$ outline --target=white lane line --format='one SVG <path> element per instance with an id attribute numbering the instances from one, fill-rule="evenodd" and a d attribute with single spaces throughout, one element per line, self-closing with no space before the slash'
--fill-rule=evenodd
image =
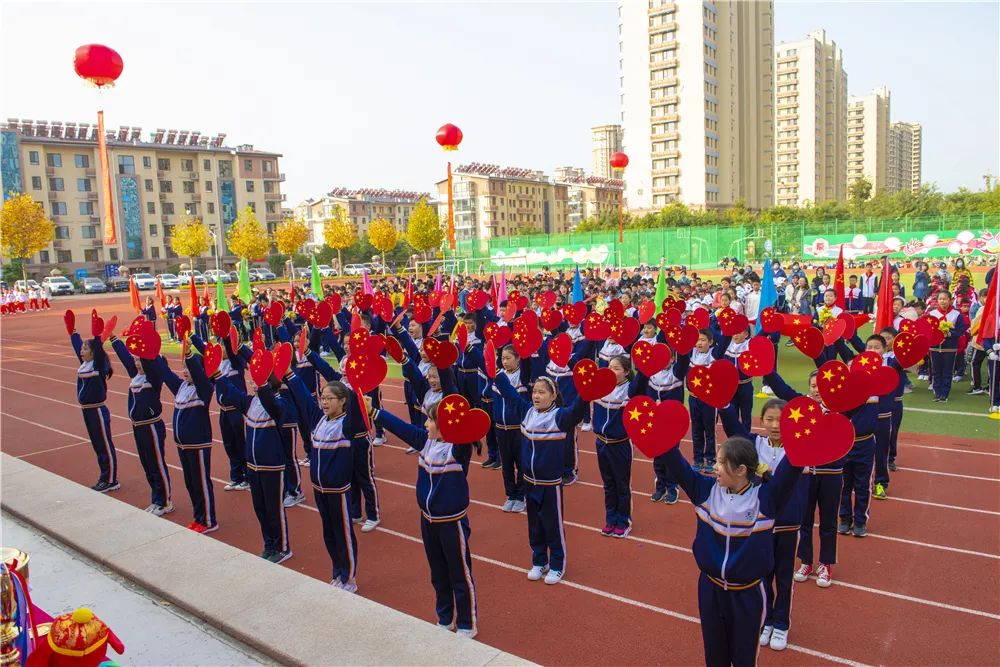
<path id="1" fill-rule="evenodd" d="M 976 476 L 963 474 L 951 473 L 942 471 L 919 469 L 904 467 L 899 467 L 898 470 L 902 471 L 927 474 L 932 475 L 938 475 L 973 480 L 993 482 L 1000 482 L 1000 479 L 989 477 Z"/>

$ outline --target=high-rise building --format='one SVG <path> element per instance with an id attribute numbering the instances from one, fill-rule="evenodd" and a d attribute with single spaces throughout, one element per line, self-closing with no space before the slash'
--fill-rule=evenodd
<path id="1" fill-rule="evenodd" d="M 453 170 L 453 201 L 455 236 L 457 240 L 485 240 L 498 236 L 508 236 L 529 231 L 540 233 L 558 233 L 568 230 L 568 187 L 564 184 L 552 184 L 543 172 L 528 169 L 473 163 L 459 166 Z M 439 216 L 443 220 L 447 220 L 447 179 L 437 182 Z"/>
<path id="2" fill-rule="evenodd" d="M 624 174 L 627 204 L 631 210 L 659 209 L 676 200 L 698 208 L 726 207 L 742 198 L 751 209 L 772 206 L 774 195 L 774 80 L 773 3 L 769 0 L 708 0 L 704 2 L 634 1 L 619 2 L 620 60 L 623 148 L 631 160 Z"/>
<path id="3" fill-rule="evenodd" d="M 610 159 L 613 154 L 622 150 L 622 126 L 615 124 L 609 124 L 591 127 L 592 139 L 592 172 L 594 176 L 602 178 L 612 178 L 614 175 L 610 166 Z"/>
<path id="4" fill-rule="evenodd" d="M 173 227 L 185 216 L 201 219 L 217 236 L 211 255 L 220 250 L 221 259 L 228 264 L 236 260 L 225 247 L 225 233 L 240 211 L 250 206 L 268 228 L 282 220 L 280 183 L 286 179 L 277 166 L 281 154 L 255 149 L 252 145 L 224 146 L 225 133 L 211 137 L 196 131 L 158 129 L 143 141 L 139 126 L 106 131 L 114 214 L 119 245 L 105 247 L 103 229 L 104 192 L 99 178 L 98 127 L 85 123 L 9 119 L 2 131 L 3 149 L 1 166 L 4 196 L 10 191 L 25 192 L 42 203 L 56 227 L 56 238 L 50 246 L 30 259 L 30 272 L 43 276 L 56 267 L 71 275 L 80 268 L 98 276 L 106 263 L 122 264 L 133 270 L 160 271 L 180 261 L 169 245 Z M 196 266 L 214 267 L 214 258 L 195 258 Z"/>
<path id="5" fill-rule="evenodd" d="M 808 34 L 805 40 L 779 44 L 775 50 L 776 69 L 775 92 L 775 205 L 802 206 L 807 202 L 817 204 L 826 200 L 846 200 L 846 142 L 847 76 L 843 68 L 842 52 L 822 29 Z"/>
<path id="6" fill-rule="evenodd" d="M 872 184 L 872 193 L 888 188 L 888 155 L 890 124 L 890 91 L 883 85 L 867 96 L 851 97 L 848 102 L 847 115 L 847 187 L 863 176 Z"/>
<path id="7" fill-rule="evenodd" d="M 410 216 L 420 200 L 426 198 L 429 204 L 434 205 L 429 194 L 381 188 L 369 188 L 353 189 L 338 187 L 318 199 L 308 199 L 295 206 L 294 215 L 304 220 L 311 231 L 307 245 L 320 248 L 324 243 L 324 221 L 333 217 L 335 207 L 340 207 L 341 213 L 348 221 L 355 225 L 359 237 L 364 237 L 371 221 L 381 218 L 389 220 L 401 235 L 407 230 Z"/>
<path id="8" fill-rule="evenodd" d="M 891 125 L 889 137 L 887 191 L 891 193 L 903 190 L 919 192 L 921 185 L 921 180 L 922 125 L 904 122 L 896 122 Z"/>

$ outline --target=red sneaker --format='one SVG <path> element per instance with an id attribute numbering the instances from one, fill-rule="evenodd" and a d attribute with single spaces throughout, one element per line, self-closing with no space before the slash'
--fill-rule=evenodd
<path id="1" fill-rule="evenodd" d="M 208 528 L 202 524 L 194 522 L 191 528 L 194 532 L 199 533 L 204 533 Z"/>
<path id="2" fill-rule="evenodd" d="M 605 536 L 611 536 L 614 532 L 614 528 L 611 524 L 607 524 L 602 530 L 602 534 Z"/>
<path id="3" fill-rule="evenodd" d="M 197 521 L 193 521 L 187 525 L 186 528 L 189 529 L 194 530 L 196 525 L 198 525 Z"/>
<path id="4" fill-rule="evenodd" d="M 825 588 L 832 586 L 832 566 L 830 565 L 820 564 L 817 570 L 817 586 Z"/>

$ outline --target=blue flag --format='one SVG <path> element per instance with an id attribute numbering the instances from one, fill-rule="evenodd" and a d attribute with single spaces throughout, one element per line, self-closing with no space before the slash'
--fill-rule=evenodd
<path id="1" fill-rule="evenodd" d="M 755 329 L 755 334 L 761 333 L 760 312 L 768 307 L 773 307 L 777 300 L 777 294 L 774 282 L 774 275 L 770 258 L 765 260 L 762 272 L 762 284 L 760 301 L 758 313 L 757 322 Z"/>
<path id="2" fill-rule="evenodd" d="M 576 267 L 572 289 L 570 297 L 570 304 L 574 303 L 584 301 L 585 297 L 584 297 L 579 269 L 580 268 Z"/>

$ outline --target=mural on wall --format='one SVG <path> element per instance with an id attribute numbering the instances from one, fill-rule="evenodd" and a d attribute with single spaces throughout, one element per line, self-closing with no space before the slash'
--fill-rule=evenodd
<path id="1" fill-rule="evenodd" d="M 123 228 L 125 245 L 125 260 L 143 260 L 143 240 L 141 207 L 137 177 L 122 174 L 119 178 L 119 190 L 121 201 L 122 224 Z"/>
<path id="2" fill-rule="evenodd" d="M 577 245 L 569 244 L 560 246 L 548 246 L 502 250 L 494 250 L 491 254 L 490 259 L 492 264 L 499 267 L 549 266 L 602 265 L 613 259 L 613 244 L 587 244 Z"/>
<path id="3" fill-rule="evenodd" d="M 910 232 L 890 234 L 806 236 L 802 255 L 806 258 L 836 259 L 842 244 L 846 260 L 888 255 L 895 257 L 916 258 L 941 257 L 979 253 L 990 255 L 1000 254 L 1000 230 L 947 230 L 933 233 L 923 232 Z"/>
<path id="4" fill-rule="evenodd" d="M 12 194 L 19 194 L 23 192 L 23 187 L 21 178 L 20 161 L 16 132 L 10 131 L 5 131 L 0 134 L 0 179 L 2 179 L 3 201 L 7 200 Z"/>

